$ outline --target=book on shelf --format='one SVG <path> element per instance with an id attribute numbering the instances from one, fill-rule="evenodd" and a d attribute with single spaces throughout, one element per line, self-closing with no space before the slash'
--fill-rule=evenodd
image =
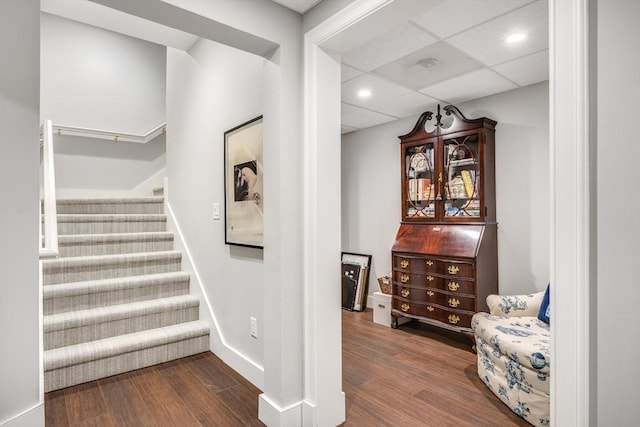
<path id="1" fill-rule="evenodd" d="M 464 159 L 456 160 L 451 160 L 449 164 L 452 167 L 457 167 L 473 165 L 475 164 L 475 160 L 472 158 L 468 158 Z"/>
<path id="2" fill-rule="evenodd" d="M 461 172 L 461 176 L 463 181 L 466 194 L 469 198 L 473 197 L 474 191 L 474 185 L 473 181 L 471 177 L 470 171 L 466 170 L 462 170 Z"/>

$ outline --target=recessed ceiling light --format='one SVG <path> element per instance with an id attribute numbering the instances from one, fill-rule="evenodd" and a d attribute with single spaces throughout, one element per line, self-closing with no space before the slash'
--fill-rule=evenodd
<path id="1" fill-rule="evenodd" d="M 361 98 L 367 98 L 371 96 L 371 91 L 367 89 L 362 89 L 358 91 L 358 96 Z"/>
<path id="2" fill-rule="evenodd" d="M 522 41 L 526 38 L 526 34 L 522 33 L 513 33 L 507 37 L 506 42 L 512 44 L 517 43 Z"/>

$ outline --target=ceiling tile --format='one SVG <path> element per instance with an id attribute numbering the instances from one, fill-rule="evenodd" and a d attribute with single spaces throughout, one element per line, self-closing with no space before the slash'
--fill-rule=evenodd
<path id="1" fill-rule="evenodd" d="M 374 70 L 373 73 L 380 75 L 416 90 L 449 78 L 464 74 L 473 70 L 483 67 L 483 65 L 454 48 L 445 43 L 439 42 L 397 60 Z M 419 65 L 419 61 L 431 58 L 437 59 L 437 65 L 427 68 L 423 65 Z"/>
<path id="2" fill-rule="evenodd" d="M 361 108 L 345 108 L 345 103 L 343 105 L 341 117 L 342 121 L 341 122 L 342 126 L 347 126 L 352 128 L 361 129 L 396 120 L 396 118 L 372 111 Z"/>
<path id="3" fill-rule="evenodd" d="M 367 108 L 375 111 L 400 118 L 406 117 L 426 111 L 429 107 L 437 104 L 438 100 L 432 98 L 419 92 L 412 91 L 399 96 L 382 99 L 368 106 Z"/>
<path id="4" fill-rule="evenodd" d="M 342 84 L 342 101 L 358 106 L 366 107 L 380 101 L 408 93 L 410 89 L 388 82 L 380 78 L 365 73 L 364 75 L 357 77 Z M 366 89 L 370 90 L 372 94 L 369 98 L 362 98 L 358 96 L 358 92 L 362 89 Z"/>
<path id="5" fill-rule="evenodd" d="M 487 65 L 494 65 L 502 63 L 540 51 L 548 48 L 548 22 L 547 1 L 539 0 L 526 6 L 452 37 L 446 41 Z M 516 32 L 524 32 L 528 37 L 520 43 L 509 45 L 505 40 L 508 35 Z"/>
<path id="6" fill-rule="evenodd" d="M 421 92 L 438 99 L 454 104 L 470 100 L 513 89 L 517 87 L 516 85 L 492 71 L 488 69 L 484 69 L 476 71 L 421 89 Z"/>
<path id="7" fill-rule="evenodd" d="M 301 14 L 303 14 L 307 11 L 312 8 L 322 0 L 271 0 L 276 3 L 280 4 L 287 8 L 295 11 Z"/>
<path id="8" fill-rule="evenodd" d="M 433 38 L 409 23 L 405 23 L 384 35 L 376 38 L 365 44 L 347 53 L 342 56 L 342 62 L 364 71 L 368 71 L 386 64 L 431 44 L 437 41 Z"/>
<path id="9" fill-rule="evenodd" d="M 348 126 L 342 125 L 341 128 L 341 134 L 344 134 L 352 132 L 357 130 L 359 129 Z"/>
<path id="10" fill-rule="evenodd" d="M 344 64 L 341 64 L 341 81 L 344 82 L 352 79 L 363 74 L 364 74 L 364 72 L 348 66 Z"/>
<path id="11" fill-rule="evenodd" d="M 445 38 L 513 10 L 533 1 L 531 0 L 457 0 L 455 1 L 444 1 L 434 7 L 427 13 L 411 19 L 411 21 L 426 29 L 430 32 L 440 37 Z"/>
<path id="12" fill-rule="evenodd" d="M 548 80 L 549 78 L 549 51 L 546 50 L 521 58 L 493 67 L 495 71 L 510 79 L 519 85 L 524 86 Z"/>

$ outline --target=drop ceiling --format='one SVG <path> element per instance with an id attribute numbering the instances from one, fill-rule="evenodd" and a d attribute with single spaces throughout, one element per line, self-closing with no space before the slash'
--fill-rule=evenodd
<path id="1" fill-rule="evenodd" d="M 394 26 L 364 42 L 360 33 L 357 44 L 344 39 L 327 48 L 330 52 L 340 54 L 342 64 L 342 134 L 418 114 L 438 104 L 455 104 L 548 80 L 548 13 L 546 0 L 422 0 L 411 4 L 411 17 L 400 21 L 396 15 Z M 524 34 L 526 38 L 518 43 L 508 44 L 505 38 L 516 32 Z M 368 98 L 362 98 L 357 93 L 365 88 L 372 93 Z M 417 3 L 421 9 L 416 12 Z"/>
<path id="2" fill-rule="evenodd" d="M 548 80 L 548 19 L 547 0 L 395 0 L 373 15 L 357 23 L 323 45 L 328 51 L 341 57 L 342 81 L 342 134 L 414 115 L 433 108 L 437 104 L 455 104 Z M 198 37 L 129 16 L 89 1 L 75 2 L 73 8 L 66 7 L 67 2 L 41 0 L 42 10 L 165 45 L 187 49 Z M 273 0 L 278 3 L 302 14 L 314 7 L 321 0 Z M 525 34 L 526 38 L 518 44 L 508 44 L 504 39 L 515 31 Z M 357 95 L 363 88 L 371 91 L 371 97 L 362 98 Z"/>

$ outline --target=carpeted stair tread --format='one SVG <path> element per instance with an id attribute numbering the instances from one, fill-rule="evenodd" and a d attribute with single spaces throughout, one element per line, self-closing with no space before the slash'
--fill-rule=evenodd
<path id="1" fill-rule="evenodd" d="M 59 214 L 57 217 L 58 229 L 59 235 L 63 235 L 115 233 L 150 232 L 157 231 L 166 231 L 167 219 L 165 214 Z"/>
<path id="2" fill-rule="evenodd" d="M 134 222 L 157 221 L 166 221 L 166 214 L 58 214 L 57 219 L 58 223 L 89 222 Z"/>
<path id="3" fill-rule="evenodd" d="M 129 253 L 140 252 L 168 251 L 173 248 L 174 233 L 163 231 L 157 231 L 155 232 L 113 233 L 60 235 L 58 239 L 59 251 L 61 257 L 71 257 Z"/>
<path id="4" fill-rule="evenodd" d="M 189 274 L 181 271 L 174 272 L 115 278 L 66 283 L 47 285 L 43 286 L 43 299 L 48 299 L 65 297 L 102 292 L 109 290 L 116 290 L 146 287 L 168 282 L 189 281 Z"/>
<path id="5" fill-rule="evenodd" d="M 95 280 L 47 285 L 43 286 L 43 310 L 45 315 L 64 312 L 145 300 L 180 295 L 189 293 L 189 284 L 190 278 L 189 274 L 181 271 L 174 272 Z"/>
<path id="6" fill-rule="evenodd" d="M 162 213 L 164 210 L 164 197 L 152 197 L 126 198 L 81 199 L 62 199 L 57 201 L 57 212 L 60 214 L 116 214 L 120 213 L 145 214 Z"/>
<path id="7" fill-rule="evenodd" d="M 197 320 L 199 313 L 199 298 L 188 294 L 179 296 L 170 297 L 76 311 L 44 316 L 43 323 L 43 337 L 45 350 L 83 343 L 120 335 L 132 333 Z"/>
<path id="8" fill-rule="evenodd" d="M 118 319 L 123 319 L 187 308 L 199 306 L 199 298 L 188 294 L 184 295 L 157 299 L 84 310 L 79 310 L 71 312 L 43 316 L 43 330 L 45 333 L 62 329 L 79 327 L 97 323 L 108 322 Z"/>
<path id="9" fill-rule="evenodd" d="M 101 277 L 106 279 L 111 278 L 142 275 L 175 271 L 179 270 L 181 261 L 181 251 L 164 251 L 160 252 L 151 252 L 124 254 L 71 257 L 43 260 L 43 285 L 62 283 L 95 280 Z"/>
<path id="10" fill-rule="evenodd" d="M 97 359 L 107 358 L 115 355 L 133 352 L 141 349 L 160 346 L 174 342 L 207 335 L 209 334 L 209 328 L 206 322 L 198 320 L 124 335 L 48 350 L 44 352 L 44 370 L 48 371 L 82 363 Z"/>

